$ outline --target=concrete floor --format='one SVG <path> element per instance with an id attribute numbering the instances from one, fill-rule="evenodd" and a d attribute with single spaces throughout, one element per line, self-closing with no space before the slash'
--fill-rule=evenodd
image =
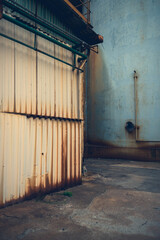
<path id="1" fill-rule="evenodd" d="M 39 240 L 43 239 L 48 240 L 76 240 L 80 239 L 99 240 L 104 239 L 111 240 L 137 240 L 141 239 L 152 240 L 160 240 L 160 163 L 154 163 L 140 162 L 117 160 L 87 159 L 85 160 L 88 171 L 88 176 L 84 177 L 82 185 L 72 188 L 65 191 L 73 193 L 71 197 L 63 195 L 63 191 L 58 193 L 47 195 L 43 198 L 38 198 L 5 208 L 0 210 L 0 240 L 17 240 L 21 239 L 26 240 Z"/>

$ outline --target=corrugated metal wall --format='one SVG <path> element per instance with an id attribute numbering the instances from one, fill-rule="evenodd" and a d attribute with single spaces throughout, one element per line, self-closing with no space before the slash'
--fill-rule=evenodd
<path id="1" fill-rule="evenodd" d="M 76 184 L 81 183 L 81 169 L 83 145 L 83 74 L 64 64 L 30 49 L 17 43 L 1 37 L 0 40 L 0 50 L 1 54 L 0 63 L 0 70 L 1 74 L 0 81 L 0 133 L 0 206 L 29 197 L 40 191 L 49 191 Z M 0 32 L 33 46 L 35 43 L 35 38 L 34 34 L 28 32 L 4 20 L 0 20 Z M 46 40 L 36 37 L 37 44 L 39 49 L 60 58 L 65 61 L 72 63 L 73 59 L 72 53 Z M 27 114 L 34 115 L 28 119 Z M 55 117 L 60 119 L 54 119 Z"/>
<path id="2" fill-rule="evenodd" d="M 60 120 L 40 119 L 28 118 L 24 116 L 13 114 L 0 113 L 0 160 L 0 205 L 6 204 L 9 202 L 28 197 L 40 191 L 49 191 L 76 184 L 81 182 L 81 164 L 82 154 L 81 150 L 82 140 L 82 122 Z"/>
<path id="3" fill-rule="evenodd" d="M 1 105 L 1 110 L 4 112 L 13 112 L 27 114 L 35 114 L 47 116 L 52 116 L 68 118 L 82 118 L 81 100 L 82 90 L 78 70 L 72 71 L 72 68 L 60 62 L 26 47 L 7 39 L 1 37 L 0 41 L 1 53 L 3 57 L 1 57 L 1 64 L 3 71 L 1 71 L 2 76 L 1 79 L 1 86 L 3 86 L 0 93 Z M 27 44 L 34 45 L 34 34 L 29 33 L 21 28 L 9 23 L 4 20 L 1 20 L 0 25 L 0 31 L 10 36 L 14 34 L 16 39 L 20 39 Z M 72 53 L 62 48 L 39 37 L 37 37 L 38 48 L 44 51 L 72 64 L 72 59 L 73 57 Z M 8 30 L 11 29 L 11 32 Z"/>

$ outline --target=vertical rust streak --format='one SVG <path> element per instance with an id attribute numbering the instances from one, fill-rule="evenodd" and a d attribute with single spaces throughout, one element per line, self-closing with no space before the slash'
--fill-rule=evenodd
<path id="1" fill-rule="evenodd" d="M 0 122 L 1 126 L 0 125 L 1 132 L 1 134 L 0 138 L 3 137 L 3 141 L 0 143 L 2 143 L 1 148 L 1 154 L 0 152 L 2 159 L 1 158 L 2 168 L 2 175 L 0 177 L 1 178 L 0 193 L 1 194 L 0 197 L 0 205 L 4 204 L 3 203 L 3 201 L 4 195 L 3 197 L 4 191 L 3 192 L 4 184 L 4 179 L 5 175 L 4 170 L 5 170 L 4 155 L 4 148 L 6 140 L 5 139 L 5 133 L 6 129 L 5 124 L 6 120 L 5 122 L 5 116 L 1 116 L 0 118 Z"/>
<path id="2" fill-rule="evenodd" d="M 36 191 L 36 154 L 37 148 L 36 150 L 37 142 L 37 136 L 36 138 L 37 134 L 37 120 L 35 119 L 36 120 L 32 120 L 35 121 L 35 139 L 34 154 L 34 164 L 33 168 L 34 166 L 33 173 L 33 185 L 35 189 L 33 190 Z"/>
<path id="3" fill-rule="evenodd" d="M 70 181 L 71 185 L 73 181 L 72 174 L 72 170 L 73 172 L 72 167 L 72 160 L 73 162 L 72 155 L 72 150 L 73 152 L 72 148 L 73 150 L 72 139 L 72 135 L 73 129 L 72 122 L 70 122 L 70 147 L 71 145 L 70 152 Z"/>
<path id="4" fill-rule="evenodd" d="M 84 122 L 81 122 L 80 125 L 80 178 L 82 182 L 82 164 L 84 153 Z"/>
<path id="5" fill-rule="evenodd" d="M 49 119 L 47 119 L 46 121 L 45 119 L 46 131 L 46 143 L 45 150 L 46 148 L 45 156 L 45 160 L 44 158 L 45 164 L 45 188 L 49 186 L 47 186 L 48 184 L 48 174 L 47 169 L 48 159 L 49 161 L 48 156 L 48 151 L 47 153 L 48 145 L 48 139 L 49 141 L 48 137 L 49 139 L 48 130 Z"/>
<path id="6" fill-rule="evenodd" d="M 59 125 L 58 127 L 58 121 L 55 121 L 56 129 L 57 133 L 56 140 L 56 150 L 55 148 L 56 154 L 56 160 L 55 160 L 57 165 L 56 172 L 56 179 L 55 188 L 58 188 L 58 158 L 59 160 L 58 152 L 59 154 L 58 147 L 58 129 Z"/>
<path id="7" fill-rule="evenodd" d="M 62 185 L 64 188 L 65 182 L 65 121 L 62 121 Z"/>
<path id="8" fill-rule="evenodd" d="M 57 183 L 56 187 L 58 188 L 59 186 L 59 182 L 60 176 L 59 178 L 60 172 L 59 166 L 60 156 L 60 150 L 58 149 L 61 149 L 60 134 L 61 133 L 60 130 L 60 121 L 57 121 Z"/>
<path id="9" fill-rule="evenodd" d="M 70 179 L 70 171 L 69 173 L 70 169 L 70 158 L 71 160 L 70 156 L 71 158 L 70 151 L 71 153 L 70 148 L 71 145 L 70 140 L 70 121 L 67 121 L 67 185 L 69 185 L 71 177 Z"/>
<path id="10" fill-rule="evenodd" d="M 80 140 L 80 123 L 78 123 L 78 181 L 80 181 L 80 168 L 81 170 L 80 163 L 80 145 L 81 147 Z"/>
<path id="11" fill-rule="evenodd" d="M 76 156 L 76 122 L 74 122 L 74 184 L 76 181 L 76 159 L 77 161 Z"/>
<path id="12" fill-rule="evenodd" d="M 51 184 L 50 182 L 51 186 L 51 189 L 53 189 L 53 136 L 54 132 L 53 131 L 54 127 L 54 123 L 55 122 L 51 121 L 52 128 L 52 132 L 51 137 L 52 135 L 51 140 L 51 149 L 52 147 L 51 152 L 51 167 L 50 165 L 51 169 L 50 174 L 51 174 L 50 178 L 51 180 Z"/>
<path id="13" fill-rule="evenodd" d="M 67 187 L 67 151 L 68 153 L 67 142 L 68 142 L 67 139 L 67 133 L 68 133 L 67 129 L 68 131 L 67 126 L 68 121 L 66 122 L 65 123 L 66 126 L 64 127 L 66 128 L 65 131 L 65 150 L 66 148 L 65 155 L 65 184 Z"/>
<path id="14" fill-rule="evenodd" d="M 63 186 L 63 121 L 61 121 L 61 186 Z"/>
<path id="15" fill-rule="evenodd" d="M 41 128 L 41 145 L 40 158 L 40 189 L 42 189 L 42 145 L 43 131 L 43 127 L 42 122 L 40 122 Z"/>

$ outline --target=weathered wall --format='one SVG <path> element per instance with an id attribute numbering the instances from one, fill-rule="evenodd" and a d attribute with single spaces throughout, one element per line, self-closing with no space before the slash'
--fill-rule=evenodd
<path id="1" fill-rule="evenodd" d="M 92 10 L 91 21 L 95 30 L 104 36 L 104 42 L 99 48 L 99 54 L 91 53 L 88 65 L 87 110 L 87 138 L 88 144 L 86 147 L 86 154 L 94 156 L 121 158 L 126 158 L 148 160 L 160 160 L 159 148 L 160 148 L 160 90 L 160 33 L 159 29 L 160 21 L 160 0 L 155 0 L 91 0 L 91 12 Z M 125 127 L 127 121 L 130 121 L 136 126 L 132 133 L 128 133 Z M 134 69 L 137 72 L 138 78 L 134 80 Z"/>
<path id="2" fill-rule="evenodd" d="M 83 145 L 83 74 L 76 69 L 73 71 L 72 67 L 29 48 L 1 35 L 0 40 L 0 101 L 0 207 L 17 202 L 26 198 L 30 198 L 39 193 L 54 191 L 81 183 L 82 178 L 81 169 L 82 165 Z M 1 18 L 0 23 L 0 33 L 21 41 L 32 46 L 36 43 L 38 49 L 70 63 L 73 63 L 73 54 L 67 50 L 17 26 Z M 63 24 L 58 22 L 53 12 L 43 4 L 38 3 L 37 7 L 38 15 L 52 23 L 55 22 L 64 29 Z M 25 1 L 19 0 L 20 3 L 28 3 L 25 7 L 35 12 L 35 0 Z M 10 13 L 8 9 L 4 8 L 6 13 Z M 26 20 L 21 16 L 25 22 Z"/>

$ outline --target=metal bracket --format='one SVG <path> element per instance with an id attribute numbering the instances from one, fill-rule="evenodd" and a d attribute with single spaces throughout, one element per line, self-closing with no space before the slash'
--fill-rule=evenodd
<path id="1" fill-rule="evenodd" d="M 87 59 L 86 59 L 82 61 L 79 66 L 80 69 L 83 69 L 84 66 L 87 61 Z"/>
<path id="2" fill-rule="evenodd" d="M 137 80 L 138 79 L 138 75 L 136 71 L 134 69 L 134 79 Z"/>
<path id="3" fill-rule="evenodd" d="M 90 49 L 92 51 L 98 54 L 98 45 L 93 45 L 95 46 L 91 46 Z"/>

